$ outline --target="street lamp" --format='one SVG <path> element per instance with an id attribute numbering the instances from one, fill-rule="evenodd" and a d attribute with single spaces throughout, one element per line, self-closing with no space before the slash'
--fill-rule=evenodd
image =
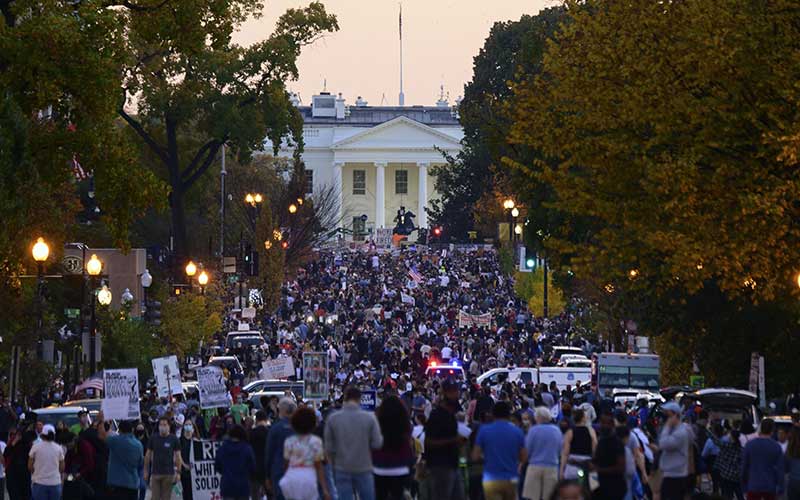
<path id="1" fill-rule="evenodd" d="M 298 197 L 297 200 L 297 204 L 299 205 L 303 205 L 304 201 L 305 200 L 301 197 Z"/>
<path id="2" fill-rule="evenodd" d="M 188 264 L 186 265 L 185 270 L 186 275 L 190 278 L 194 277 L 197 271 L 197 267 L 194 262 L 190 260 Z"/>
<path id="3" fill-rule="evenodd" d="M 198 284 L 200 285 L 201 295 L 204 295 L 205 286 L 207 285 L 209 281 L 209 277 L 207 273 L 203 270 L 204 271 L 201 271 L 198 277 Z"/>
<path id="4" fill-rule="evenodd" d="M 143 316 L 146 312 L 147 304 L 147 292 L 148 288 L 152 285 L 153 277 L 146 268 L 140 278 L 140 283 L 143 290 L 142 311 Z"/>
<path id="5" fill-rule="evenodd" d="M 290 214 L 293 214 L 297 212 L 298 208 L 294 203 L 293 203 L 289 205 L 288 210 Z"/>
<path id="6" fill-rule="evenodd" d="M 133 295 L 128 288 L 125 288 L 121 296 L 121 304 L 124 306 L 128 305 L 128 304 L 134 300 L 134 296 Z"/>
<path id="7" fill-rule="evenodd" d="M 102 288 L 97 292 L 97 300 L 101 305 L 106 306 L 110 305 L 112 298 L 112 294 L 110 290 L 107 285 L 103 284 Z"/>
<path id="8" fill-rule="evenodd" d="M 516 218 L 517 217 L 519 216 L 519 210 L 517 207 L 513 207 L 515 208 L 512 208 L 511 213 L 512 217 Z"/>
<path id="9" fill-rule="evenodd" d="M 43 291 L 44 277 L 43 279 L 44 264 L 48 258 L 49 254 L 49 247 L 42 237 L 38 237 L 37 241 L 32 248 L 32 255 L 37 264 L 37 306 L 38 310 L 37 327 L 37 335 L 40 341 L 42 336 L 43 316 Z"/>
<path id="10" fill-rule="evenodd" d="M 510 210 L 514 208 L 515 206 L 515 204 L 513 200 L 509 198 L 509 199 L 504 200 L 503 205 L 503 206 L 506 210 Z"/>
<path id="11" fill-rule="evenodd" d="M 255 198 L 253 194 L 249 193 L 247 193 L 245 197 L 245 202 L 253 206 L 255 205 Z"/>
<path id="12" fill-rule="evenodd" d="M 96 316 L 96 304 L 99 299 L 96 289 L 96 281 L 102 270 L 102 263 L 96 254 L 92 254 L 90 258 L 86 263 L 86 270 L 90 277 L 92 306 L 91 313 L 90 336 L 90 376 L 96 372 L 96 331 L 97 327 Z M 103 300 L 107 299 L 110 304 L 110 290 L 107 297 L 104 293 Z"/>
<path id="13" fill-rule="evenodd" d="M 517 237 L 518 236 L 522 234 L 522 226 L 519 224 L 515 224 L 514 229 L 514 233 Z"/>

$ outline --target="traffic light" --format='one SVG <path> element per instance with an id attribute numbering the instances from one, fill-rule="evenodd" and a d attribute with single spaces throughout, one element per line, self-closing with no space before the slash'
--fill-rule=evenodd
<path id="1" fill-rule="evenodd" d="M 149 324 L 153 326 L 160 326 L 161 322 L 161 302 L 156 300 L 148 301 L 146 306 L 145 317 L 145 321 Z"/>
<path id="2" fill-rule="evenodd" d="M 519 272 L 531 272 L 535 269 L 536 265 L 536 257 L 534 252 L 530 252 L 524 247 L 520 247 L 519 252 Z"/>
<path id="3" fill-rule="evenodd" d="M 173 284 L 172 287 L 172 295 L 176 297 L 177 297 L 183 294 L 190 292 L 190 288 L 188 284 Z"/>
<path id="4" fill-rule="evenodd" d="M 433 229 L 433 236 L 437 238 L 439 238 L 440 237 L 442 233 L 442 229 L 441 226 L 435 226 Z"/>

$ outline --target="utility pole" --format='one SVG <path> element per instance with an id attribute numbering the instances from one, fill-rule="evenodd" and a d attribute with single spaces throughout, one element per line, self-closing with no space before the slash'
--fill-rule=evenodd
<path id="1" fill-rule="evenodd" d="M 548 267 L 547 260 L 545 255 L 543 262 L 543 314 L 544 318 L 548 318 Z"/>
<path id="2" fill-rule="evenodd" d="M 226 198 L 225 181 L 227 172 L 225 164 L 226 156 L 226 148 L 224 143 L 221 147 L 221 161 L 220 184 L 221 188 L 220 207 L 220 231 L 219 254 L 221 264 L 220 269 L 224 269 L 224 260 L 225 252 L 224 254 L 225 242 L 224 238 L 225 230 L 225 196 Z"/>

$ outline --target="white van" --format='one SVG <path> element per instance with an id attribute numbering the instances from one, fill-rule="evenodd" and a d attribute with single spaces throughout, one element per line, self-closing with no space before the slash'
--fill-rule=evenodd
<path id="1" fill-rule="evenodd" d="M 538 369 L 538 379 L 539 383 L 546 384 L 549 388 L 550 382 L 555 382 L 559 390 L 564 390 L 568 384 L 574 389 L 578 381 L 582 385 L 591 386 L 591 368 L 554 367 L 543 367 Z"/>
<path id="2" fill-rule="evenodd" d="M 537 374 L 537 369 L 534 367 L 513 367 L 509 368 L 498 368 L 492 369 L 479 376 L 476 380 L 479 385 L 484 385 L 484 381 L 492 387 L 499 386 L 506 382 L 516 383 L 520 382 L 526 385 L 531 382 L 536 383 L 538 379 Z"/>

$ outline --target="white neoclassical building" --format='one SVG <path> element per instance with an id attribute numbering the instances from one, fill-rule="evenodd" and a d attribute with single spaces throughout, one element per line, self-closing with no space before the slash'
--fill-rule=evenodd
<path id="1" fill-rule="evenodd" d="M 392 228 L 397 211 L 401 206 L 417 214 L 417 227 L 428 227 L 426 208 L 431 200 L 436 198 L 431 167 L 444 163 L 443 151 L 451 155 L 458 152 L 463 134 L 455 109 L 442 99 L 434 106 L 369 106 L 359 97 L 354 105 L 348 106 L 342 97 L 323 92 L 314 96 L 310 106 L 297 105 L 304 118 L 304 151 L 302 156 L 306 167 L 309 196 L 331 184 L 338 194 L 341 226 L 352 231 L 356 235 L 368 233 L 377 228 Z M 284 144 L 280 152 L 281 156 L 291 157 L 292 148 Z"/>

